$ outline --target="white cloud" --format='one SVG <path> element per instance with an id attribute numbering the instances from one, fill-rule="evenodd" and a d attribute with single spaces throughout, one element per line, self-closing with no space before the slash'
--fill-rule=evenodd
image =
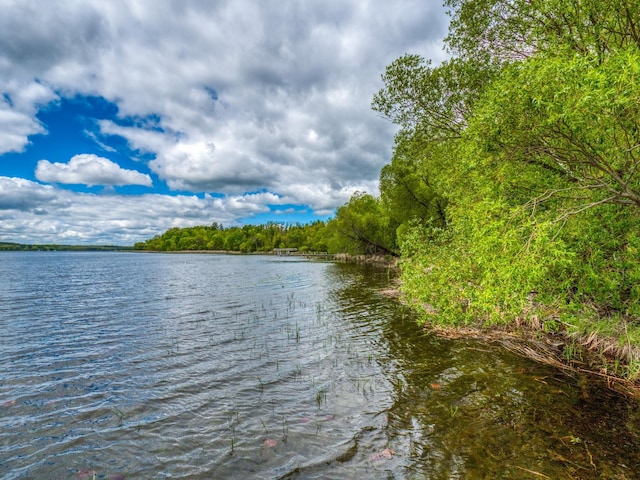
<path id="1" fill-rule="evenodd" d="M 136 196 L 78 193 L 18 178 L 0 177 L 0 241 L 9 241 L 29 243 L 73 243 L 130 245 L 138 241 L 145 240 L 170 228 L 210 224 L 214 222 L 228 226 L 236 225 L 237 219 L 271 211 L 267 205 L 289 204 L 291 199 L 266 192 L 221 197 L 205 196 L 147 194 Z"/>
<path id="2" fill-rule="evenodd" d="M 37 134 L 43 134 L 47 133 L 46 129 L 35 116 L 39 107 L 48 103 L 58 97 L 48 88 L 37 82 L 33 81 L 23 84 L 19 84 L 14 81 L 8 81 L 2 88 L 0 92 L 0 155 L 9 152 L 21 152 L 29 142 L 29 136 Z"/>
<path id="3" fill-rule="evenodd" d="M 31 211 L 39 208 L 56 201 L 60 198 L 53 187 L 35 183 L 25 179 L 12 177 L 0 177 L 0 212 L 9 210 L 22 211 Z"/>
<path id="4" fill-rule="evenodd" d="M 61 96 L 96 95 L 118 104 L 120 119 L 98 121 L 97 140 L 109 146 L 109 135 L 122 136 L 149 161 L 148 168 L 172 189 L 197 193 L 218 192 L 234 197 L 248 191 L 266 190 L 288 197 L 291 204 L 308 205 L 319 214 L 327 214 L 349 198 L 355 190 L 376 191 L 380 168 L 390 160 L 394 127 L 370 110 L 371 97 L 381 86 L 380 75 L 391 61 L 407 52 L 418 53 L 437 61 L 444 59 L 442 43 L 448 21 L 440 0 L 370 0 L 331 0 L 320 2 L 302 2 L 294 0 L 235 1 L 75 0 L 52 2 L 46 0 L 0 0 L 0 85 L 11 85 L 10 103 L 0 97 L 0 152 L 19 151 L 27 144 L 29 135 L 47 132 L 35 116 L 40 106 Z M 67 179 L 71 171 L 55 167 L 58 177 Z M 42 96 L 27 93 L 33 88 L 42 88 Z M 47 171 L 56 164 L 42 164 Z M 24 102 L 16 100 L 22 91 Z"/>
<path id="5" fill-rule="evenodd" d="M 137 185 L 152 186 L 152 181 L 149 175 L 133 170 L 124 169 L 108 159 L 91 154 L 81 154 L 73 156 L 67 164 L 59 163 L 52 163 L 47 160 L 39 160 L 35 173 L 37 179 L 44 182 L 68 184 L 78 184 L 112 186 Z"/>

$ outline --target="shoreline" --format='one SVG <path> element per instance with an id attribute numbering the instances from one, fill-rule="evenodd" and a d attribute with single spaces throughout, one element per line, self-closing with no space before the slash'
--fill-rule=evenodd
<path id="1" fill-rule="evenodd" d="M 445 327 L 435 324 L 425 323 L 422 328 L 439 336 L 452 339 L 470 338 L 499 345 L 516 354 L 555 368 L 570 376 L 574 374 L 584 374 L 604 382 L 609 389 L 640 401 L 640 381 L 626 378 L 615 372 L 621 370 L 626 363 L 623 359 L 610 353 L 611 345 L 616 343 L 615 339 L 599 339 L 596 343 L 592 338 L 573 335 L 566 331 L 551 333 L 516 325 L 489 328 L 467 327 Z"/>
<path id="2" fill-rule="evenodd" d="M 625 369 L 630 364 L 629 360 L 637 361 L 640 357 L 640 348 L 627 345 L 621 347 L 619 338 L 608 336 L 600 336 L 594 331 L 588 334 L 576 332 L 572 333 L 567 329 L 575 326 L 564 323 L 558 331 L 552 332 L 545 331 L 540 321 L 536 326 L 519 318 L 508 324 L 491 326 L 467 325 L 441 325 L 433 321 L 416 322 L 419 327 L 438 336 L 451 339 L 474 339 L 501 346 L 512 352 L 540 363 L 552 366 L 568 375 L 577 374 L 584 374 L 604 382 L 609 389 L 640 401 L 640 378 L 632 379 L 624 377 Z M 426 314 L 432 318 L 437 315 L 434 309 L 429 306 L 412 304 L 401 292 L 401 281 L 397 279 L 388 288 L 382 289 L 379 293 L 390 298 L 396 299 L 420 317 Z"/>

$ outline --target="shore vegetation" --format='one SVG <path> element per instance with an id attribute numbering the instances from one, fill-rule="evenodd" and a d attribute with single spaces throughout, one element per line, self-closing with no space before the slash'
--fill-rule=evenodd
<path id="1" fill-rule="evenodd" d="M 438 65 L 415 54 L 405 54 L 389 65 L 382 76 L 383 88 L 373 97 L 373 109 L 399 126 L 391 161 L 380 172 L 380 197 L 358 192 L 329 221 L 303 225 L 268 225 L 224 228 L 217 225 L 172 230 L 134 246 L 138 249 L 167 250 L 219 249 L 249 252 L 288 248 L 315 251 L 400 257 L 401 295 L 418 312 L 421 322 L 444 332 L 527 332 L 528 337 L 544 338 L 555 353 L 546 355 L 576 366 L 586 354 L 599 360 L 589 368 L 606 377 L 640 383 L 640 3 L 635 0 L 446 0 L 451 19 L 445 45 L 451 57 Z"/>
<path id="2" fill-rule="evenodd" d="M 572 357 L 584 348 L 602 356 L 602 369 L 634 381 L 640 380 L 640 19 L 640 3 L 628 0 L 588 0 L 577 2 L 538 0 L 447 0 L 452 21 L 446 43 L 452 58 L 435 67 L 429 60 L 408 53 L 391 64 L 383 75 L 384 87 L 373 99 L 373 108 L 400 126 L 391 163 L 381 173 L 381 198 L 390 211 L 407 211 L 396 231 L 402 255 L 402 291 L 421 314 L 422 321 L 441 327 L 503 328 L 511 325 L 563 337 L 565 356 Z M 422 209 L 414 214 L 407 204 Z"/>

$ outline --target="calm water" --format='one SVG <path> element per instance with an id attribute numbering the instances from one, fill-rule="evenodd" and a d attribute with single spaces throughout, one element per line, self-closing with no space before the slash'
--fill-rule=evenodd
<path id="1" fill-rule="evenodd" d="M 385 270 L 262 256 L 170 255 L 119 253 L 0 253 L 0 478 L 53 479 L 194 478 L 213 479 L 325 479 L 640 478 L 640 413 L 637 406 L 586 379 L 569 377 L 513 355 L 498 347 L 471 341 L 451 341 L 424 334 L 398 305 L 378 293 L 389 277 Z"/>

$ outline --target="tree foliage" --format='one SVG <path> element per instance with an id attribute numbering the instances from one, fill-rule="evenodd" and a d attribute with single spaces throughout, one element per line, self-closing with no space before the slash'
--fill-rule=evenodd
<path id="1" fill-rule="evenodd" d="M 335 218 L 330 224 L 330 228 L 336 240 L 333 250 L 356 254 L 389 255 L 394 256 L 398 255 L 395 236 L 395 229 L 389 216 L 385 210 L 380 200 L 369 194 L 358 192 L 353 195 L 348 203 L 338 208 Z"/>
<path id="2" fill-rule="evenodd" d="M 380 189 L 389 227 L 396 226 L 404 259 L 403 276 L 405 293 L 431 318 L 444 323 L 496 323 L 520 320 L 548 328 L 564 325 L 602 327 L 601 318 L 609 319 L 609 334 L 620 328 L 618 321 L 640 325 L 639 249 L 640 220 L 640 3 L 634 0 L 447 0 L 452 20 L 446 45 L 453 58 L 437 66 L 415 55 L 404 55 L 389 66 L 383 76 L 384 87 L 374 98 L 372 108 L 400 126 L 391 163 L 382 169 Z M 640 327 L 635 339 L 640 346 Z"/>
<path id="3" fill-rule="evenodd" d="M 221 251 L 251 253 L 256 252 L 270 252 L 277 248 L 296 248 L 303 252 L 327 252 L 329 239 L 325 221 L 318 221 L 303 225 L 287 225 L 276 223 L 268 223 L 264 225 L 248 225 L 240 227 L 236 226 L 227 228 L 215 223 L 209 226 L 200 226 L 181 228 L 171 228 L 162 234 L 133 246 L 139 250 L 170 251 L 191 251 L 198 250 Z"/>

